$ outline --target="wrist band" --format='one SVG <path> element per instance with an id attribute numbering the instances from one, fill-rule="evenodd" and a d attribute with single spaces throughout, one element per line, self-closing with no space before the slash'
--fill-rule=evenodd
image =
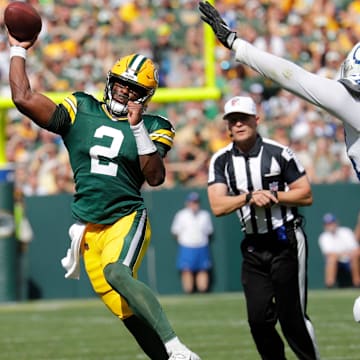
<path id="1" fill-rule="evenodd" d="M 274 190 L 270 190 L 270 192 L 277 200 L 278 198 L 278 192 Z M 275 203 L 272 199 L 271 201 L 271 205 L 272 207 Z"/>
<path id="2" fill-rule="evenodd" d="M 21 58 L 26 59 L 26 51 L 28 51 L 24 48 L 19 46 L 11 46 L 10 49 L 10 60 L 13 57 L 23 57 Z"/>
<path id="3" fill-rule="evenodd" d="M 247 193 L 246 196 L 245 200 L 245 204 L 248 204 L 252 198 L 252 191 L 251 191 Z"/>
<path id="4" fill-rule="evenodd" d="M 130 127 L 134 135 L 139 155 L 145 155 L 153 153 L 157 151 L 157 149 L 155 145 L 151 139 L 150 138 L 147 130 L 145 127 L 143 119 L 141 122 L 140 122 L 136 125 L 130 125 Z"/>
<path id="5" fill-rule="evenodd" d="M 277 199 L 278 199 L 278 192 L 274 190 L 272 190 L 270 191 L 273 196 Z"/>

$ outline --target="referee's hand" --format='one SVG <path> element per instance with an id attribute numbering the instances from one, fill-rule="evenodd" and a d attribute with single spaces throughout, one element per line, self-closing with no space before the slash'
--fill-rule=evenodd
<path id="1" fill-rule="evenodd" d="M 269 190 L 257 190 L 252 192 L 252 198 L 249 204 L 259 207 L 267 208 L 270 207 L 275 204 L 278 204 L 278 199 Z"/>

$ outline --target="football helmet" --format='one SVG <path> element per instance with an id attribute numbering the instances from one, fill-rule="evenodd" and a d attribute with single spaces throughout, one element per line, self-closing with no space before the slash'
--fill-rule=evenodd
<path id="1" fill-rule="evenodd" d="M 360 92 L 360 41 L 352 49 L 342 64 L 340 70 L 340 77 L 339 81 L 343 83 L 349 89 L 356 92 Z"/>
<path id="2" fill-rule="evenodd" d="M 112 89 L 115 82 L 118 82 L 125 85 L 140 94 L 140 97 L 135 101 L 144 104 L 144 110 L 154 94 L 159 82 L 158 71 L 152 60 L 140 54 L 131 54 L 118 60 L 107 75 L 106 85 L 104 93 L 104 101 L 110 113 L 115 116 L 125 116 L 128 112 L 127 104 L 122 104 L 112 98 Z"/>

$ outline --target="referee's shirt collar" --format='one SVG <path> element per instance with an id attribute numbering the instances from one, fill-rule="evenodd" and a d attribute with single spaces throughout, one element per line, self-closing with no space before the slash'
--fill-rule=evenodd
<path id="1" fill-rule="evenodd" d="M 253 157 L 257 157 L 259 154 L 263 143 L 262 138 L 258 133 L 257 136 L 256 141 L 254 145 L 250 150 L 250 151 L 246 153 L 242 152 L 233 142 L 233 155 L 236 156 Z"/>

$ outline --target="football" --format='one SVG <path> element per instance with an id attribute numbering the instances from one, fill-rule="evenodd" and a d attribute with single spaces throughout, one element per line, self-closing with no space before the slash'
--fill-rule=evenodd
<path id="1" fill-rule="evenodd" d="M 42 26 L 42 22 L 41 17 L 35 8 L 29 4 L 24 2 L 16 1 L 8 4 L 4 12 L 4 22 L 9 32 L 13 37 L 19 41 L 29 41 L 33 39 L 40 33 Z"/>

